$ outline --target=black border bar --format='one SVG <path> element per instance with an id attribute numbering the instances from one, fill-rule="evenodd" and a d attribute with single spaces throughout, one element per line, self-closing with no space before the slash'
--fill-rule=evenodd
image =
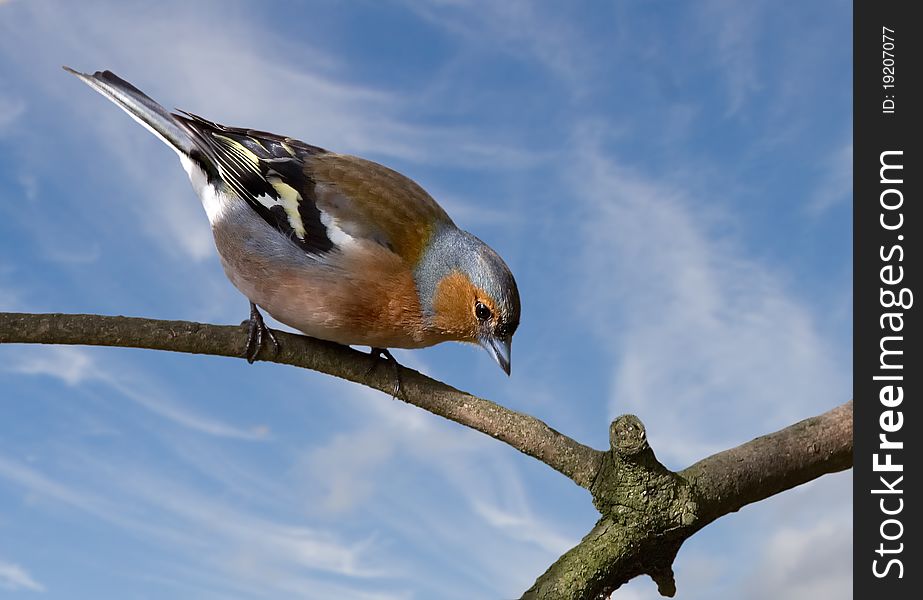
<path id="1" fill-rule="evenodd" d="M 919 115 L 923 108 L 919 82 L 923 74 L 923 22 L 911 16 L 914 1 L 855 0 L 853 10 L 854 166 L 854 421 L 854 598 L 896 600 L 922 597 L 920 551 L 923 536 L 920 532 L 921 497 L 911 489 L 923 490 L 921 413 L 923 365 L 919 351 L 921 282 L 920 239 L 923 235 L 920 206 L 923 202 Z"/>

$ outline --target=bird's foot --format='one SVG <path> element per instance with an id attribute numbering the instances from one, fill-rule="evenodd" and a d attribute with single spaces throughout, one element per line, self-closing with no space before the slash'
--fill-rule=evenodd
<path id="1" fill-rule="evenodd" d="M 279 343 L 271 329 L 266 326 L 262 317 L 255 304 L 250 301 L 250 316 L 248 324 L 248 334 L 244 356 L 250 365 L 255 361 L 263 347 L 266 338 L 271 342 L 274 356 L 279 351 Z"/>
<path id="2" fill-rule="evenodd" d="M 402 389 L 402 382 L 400 369 L 401 365 L 396 360 L 387 348 L 377 348 L 371 347 L 369 354 L 371 357 L 380 358 L 392 364 L 394 368 L 395 380 L 395 384 L 392 390 L 392 399 L 399 399 Z M 376 360 L 365 373 L 368 375 L 374 371 L 380 362 Z"/>

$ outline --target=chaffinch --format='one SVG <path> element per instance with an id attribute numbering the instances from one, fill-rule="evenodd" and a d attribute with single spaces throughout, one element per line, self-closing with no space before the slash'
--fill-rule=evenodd
<path id="1" fill-rule="evenodd" d="M 233 284 L 250 300 L 251 314 L 246 356 L 252 363 L 267 339 L 278 344 L 263 322 L 257 305 L 281 322 L 308 335 L 348 345 L 365 345 L 390 357 L 386 348 L 422 348 L 446 341 L 470 342 L 483 346 L 506 373 L 510 373 L 510 346 L 520 319 L 520 299 L 514 277 L 499 255 L 475 236 L 458 228 L 437 202 L 414 181 L 382 165 L 358 157 L 334 153 L 294 139 L 265 132 L 220 125 L 185 111 L 171 113 L 132 85 L 107 70 L 90 75 L 64 68 L 105 96 L 176 151 L 206 211 L 225 273 Z"/>

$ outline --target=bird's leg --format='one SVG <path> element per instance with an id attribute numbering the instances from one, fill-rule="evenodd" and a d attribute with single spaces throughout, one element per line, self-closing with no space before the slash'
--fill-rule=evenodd
<path id="1" fill-rule="evenodd" d="M 394 366 L 395 376 L 395 386 L 392 391 L 392 399 L 399 399 L 402 388 L 402 383 L 400 371 L 400 365 L 387 348 L 379 348 L 371 347 L 369 355 L 376 358 L 381 358 L 389 362 Z M 368 375 L 372 373 L 379 364 L 377 360 L 370 366 L 366 374 Z"/>
<path id="2" fill-rule="evenodd" d="M 266 326 L 260 313 L 254 303 L 250 301 L 250 317 L 248 327 L 248 335 L 244 355 L 248 362 L 252 364 L 256 359 L 262 349 L 264 342 L 264 336 L 272 343 L 273 349 L 273 354 L 277 353 L 279 348 L 279 343 L 271 329 Z"/>

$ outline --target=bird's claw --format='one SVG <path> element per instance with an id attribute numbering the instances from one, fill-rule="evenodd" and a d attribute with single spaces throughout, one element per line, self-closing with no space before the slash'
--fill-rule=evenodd
<path id="1" fill-rule="evenodd" d="M 273 356 L 279 351 L 279 343 L 272 330 L 265 325 L 262 316 L 253 302 L 249 303 L 251 308 L 248 326 L 248 334 L 244 356 L 250 365 L 255 361 L 264 345 L 264 340 L 267 339 L 271 342 L 273 349 Z"/>
<path id="2" fill-rule="evenodd" d="M 376 359 L 380 358 L 391 363 L 394 367 L 395 375 L 395 384 L 391 394 L 393 399 L 399 399 L 402 389 L 402 382 L 400 368 L 401 366 L 387 348 L 373 348 L 370 349 L 369 355 Z M 375 360 L 365 374 L 369 375 L 375 370 L 380 361 Z"/>

